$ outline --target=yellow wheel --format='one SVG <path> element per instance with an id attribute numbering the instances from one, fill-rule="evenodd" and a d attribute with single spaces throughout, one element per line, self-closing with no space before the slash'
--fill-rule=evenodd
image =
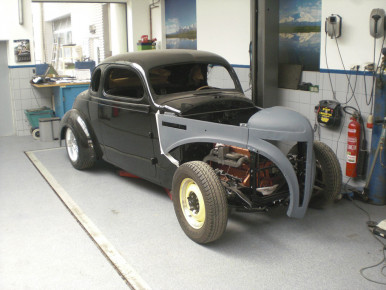
<path id="1" fill-rule="evenodd" d="M 185 178 L 182 182 L 180 188 L 180 202 L 182 210 L 186 220 L 192 227 L 196 229 L 200 229 L 203 225 L 205 221 L 205 206 L 203 197 L 201 192 L 197 184 L 190 178 Z"/>
<path id="2" fill-rule="evenodd" d="M 226 228 L 228 216 L 228 208 L 225 190 L 213 169 L 206 163 L 199 161 L 192 161 L 181 165 L 176 171 L 173 178 L 172 194 L 173 196 L 173 203 L 177 218 L 185 234 L 194 241 L 201 244 L 212 242 L 220 238 Z"/>

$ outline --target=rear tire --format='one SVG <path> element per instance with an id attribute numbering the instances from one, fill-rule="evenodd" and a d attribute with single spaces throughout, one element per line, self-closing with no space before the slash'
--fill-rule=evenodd
<path id="1" fill-rule="evenodd" d="M 224 232 L 226 228 L 228 217 L 228 208 L 225 190 L 213 169 L 206 163 L 199 161 L 192 161 L 184 164 L 179 167 L 174 174 L 172 191 L 173 199 L 173 203 L 176 215 L 181 227 L 187 236 L 194 241 L 200 244 L 205 244 L 219 239 Z"/>
<path id="2" fill-rule="evenodd" d="M 80 170 L 91 168 L 95 162 L 95 153 L 94 148 L 89 146 L 85 148 L 79 143 L 80 137 L 78 132 L 67 126 L 65 134 L 65 139 L 67 154 L 73 167 Z"/>

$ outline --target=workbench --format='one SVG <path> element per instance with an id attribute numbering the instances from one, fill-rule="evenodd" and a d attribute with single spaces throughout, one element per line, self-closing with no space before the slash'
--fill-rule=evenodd
<path id="1" fill-rule="evenodd" d="M 64 83 L 60 82 L 58 83 L 49 83 L 33 84 L 31 85 L 37 88 L 52 88 L 54 96 L 53 107 L 56 116 L 62 118 L 65 113 L 72 108 L 74 101 L 78 94 L 88 89 L 90 82 L 74 82 Z"/>

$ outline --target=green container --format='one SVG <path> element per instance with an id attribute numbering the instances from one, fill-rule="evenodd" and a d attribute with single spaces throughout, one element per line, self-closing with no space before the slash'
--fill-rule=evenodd
<path id="1" fill-rule="evenodd" d="M 137 43 L 137 47 L 138 51 L 147 50 L 154 50 L 155 48 L 155 42 L 154 44 L 152 43 Z"/>
<path id="2" fill-rule="evenodd" d="M 50 118 L 54 117 L 54 111 L 47 107 L 42 107 L 40 108 L 25 110 L 25 114 L 33 130 L 34 129 L 39 127 L 39 119 L 46 118 Z"/>

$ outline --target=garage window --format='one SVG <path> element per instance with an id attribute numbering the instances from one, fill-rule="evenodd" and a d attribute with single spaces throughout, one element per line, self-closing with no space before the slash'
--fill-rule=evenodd
<path id="1" fill-rule="evenodd" d="M 111 68 L 107 73 L 105 81 L 105 91 L 108 95 L 120 97 L 133 98 L 138 99 L 142 98 L 144 93 L 142 83 L 140 78 L 137 73 L 131 70 L 123 68 Z"/>

